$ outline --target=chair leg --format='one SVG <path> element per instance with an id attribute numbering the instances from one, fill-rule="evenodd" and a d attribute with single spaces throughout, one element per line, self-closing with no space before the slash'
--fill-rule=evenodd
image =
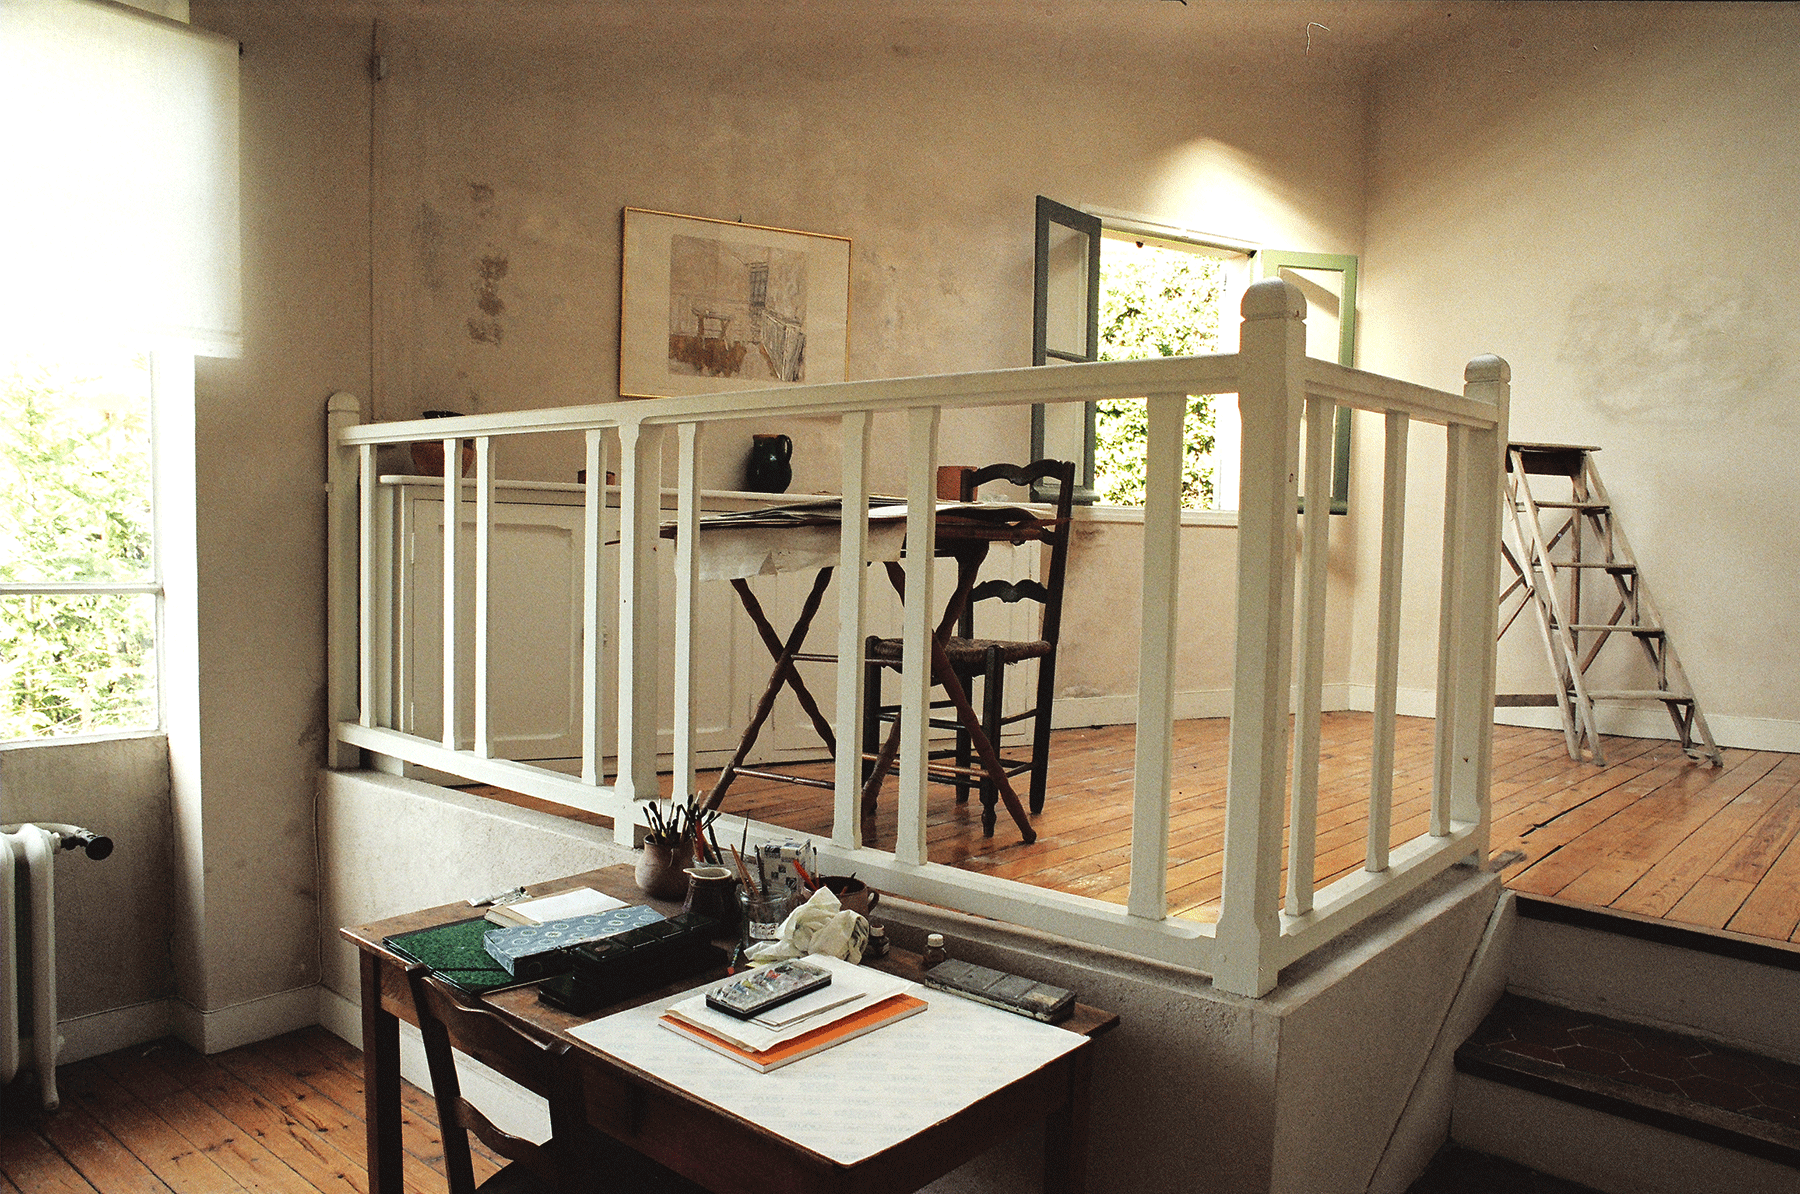
<path id="1" fill-rule="evenodd" d="M 973 743 L 966 727 L 959 721 L 955 732 L 956 736 L 955 763 L 959 769 L 971 769 L 973 759 Z M 972 784 L 966 775 L 958 775 L 954 782 L 956 803 L 963 804 L 967 802 Z M 983 800 L 989 799 L 985 788 L 983 788 Z"/>
<path id="2" fill-rule="evenodd" d="M 1053 647 L 1051 654 L 1039 660 L 1028 805 L 1032 814 L 1041 813 L 1045 802 L 1048 758 L 1052 725 L 1053 701 L 1055 686 L 1055 652 Z"/>
<path id="3" fill-rule="evenodd" d="M 874 766 L 872 757 L 880 749 L 880 701 L 883 666 L 869 658 L 877 639 L 871 635 L 865 643 L 865 666 L 861 742 L 863 759 L 860 771 L 863 783 L 867 783 Z"/>
<path id="4" fill-rule="evenodd" d="M 1001 752 L 1004 676 L 1004 663 L 1000 660 L 998 648 L 990 647 L 986 654 L 984 676 L 984 690 L 983 731 L 994 748 L 996 755 Z M 998 791 L 992 776 L 986 776 L 982 781 L 980 788 L 984 836 L 993 837 L 997 818 L 996 811 Z"/>

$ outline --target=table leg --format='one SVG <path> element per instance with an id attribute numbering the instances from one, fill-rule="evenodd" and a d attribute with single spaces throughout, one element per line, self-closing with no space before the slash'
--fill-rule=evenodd
<path id="1" fill-rule="evenodd" d="M 366 949 L 360 952 L 360 986 L 365 1095 L 366 1153 L 370 1194 L 403 1194 L 400 1083 L 399 1020 L 381 1006 L 381 960 Z"/>
<path id="2" fill-rule="evenodd" d="M 721 771 L 703 806 L 707 811 L 719 808 L 739 769 L 753 747 L 783 685 L 791 686 L 829 750 L 835 755 L 836 747 L 834 735 L 794 665 L 793 658 L 804 641 L 833 569 L 821 568 L 786 643 L 781 642 L 747 584 L 739 578 L 731 582 L 776 664 L 769 681 L 730 761 Z"/>
<path id="3" fill-rule="evenodd" d="M 1084 1194 L 1088 1155 L 1089 1097 L 1092 1065 L 1091 1047 L 1085 1044 L 1067 1057 L 1069 1085 L 1066 1105 L 1046 1118 L 1045 1165 L 1043 1187 L 1045 1194 Z"/>

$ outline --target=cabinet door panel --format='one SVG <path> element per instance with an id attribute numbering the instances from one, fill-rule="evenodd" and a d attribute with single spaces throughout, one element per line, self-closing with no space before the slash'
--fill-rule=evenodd
<path id="1" fill-rule="evenodd" d="M 580 757 L 581 540 L 582 511 L 576 507 L 499 503 L 495 509 L 491 617 L 492 715 L 497 756 L 525 760 Z M 443 502 L 423 499 L 413 502 L 408 570 L 409 618 L 404 618 L 408 663 L 401 727 L 424 737 L 441 737 Z M 471 507 L 462 519 L 462 533 L 470 547 L 459 562 L 459 590 L 465 601 L 459 617 L 459 654 L 464 663 L 457 687 L 461 724 L 473 726 L 473 659 L 474 525 Z M 467 736 L 458 747 L 472 747 Z"/>

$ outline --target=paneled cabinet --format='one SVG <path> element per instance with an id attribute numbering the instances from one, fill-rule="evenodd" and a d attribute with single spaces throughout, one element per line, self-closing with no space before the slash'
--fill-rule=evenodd
<path id="1" fill-rule="evenodd" d="M 581 751 L 584 493 L 580 485 L 496 482 L 492 591 L 492 718 L 496 755 L 572 772 L 579 769 Z M 385 475 L 378 504 L 379 546 L 386 556 L 375 574 L 385 580 L 378 636 L 388 644 L 376 690 L 391 726 L 426 738 L 442 739 L 444 500 L 439 478 Z M 704 582 L 697 589 L 695 741 L 703 764 L 720 765 L 735 749 L 773 664 L 728 582 Z M 474 489 L 466 481 L 461 510 L 458 723 L 469 728 L 473 717 Z M 672 751 L 674 554 L 667 541 L 658 544 L 660 635 L 658 688 L 660 752 Z M 784 691 L 751 761 L 774 761 L 824 757 L 822 744 L 792 695 Z M 811 572 L 755 577 L 750 585 L 778 631 L 785 635 L 814 579 Z M 868 576 L 870 634 L 898 634 L 900 605 L 878 569 Z M 1035 576 L 1039 548 L 1034 544 L 1019 548 L 997 545 L 982 575 Z M 813 623 L 806 648 L 828 654 L 836 646 L 837 622 L 834 584 Z M 835 700 L 835 666 L 803 664 L 808 685 L 829 714 Z M 720 512 L 768 503 L 769 496 L 710 491 L 702 496 L 706 512 Z M 603 530 L 605 573 L 617 573 L 617 493 L 610 495 Z M 616 674 L 611 630 L 604 658 L 608 677 Z M 954 580 L 947 560 L 938 573 L 942 593 Z M 605 754 L 612 755 L 614 725 L 607 725 Z M 664 495 L 668 519 L 673 520 L 673 493 Z M 1009 693 L 1027 693 L 1026 685 L 1008 684 Z"/>

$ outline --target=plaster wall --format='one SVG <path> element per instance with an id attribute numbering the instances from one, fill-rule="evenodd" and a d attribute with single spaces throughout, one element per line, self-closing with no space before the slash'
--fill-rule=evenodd
<path id="1" fill-rule="evenodd" d="M 1791 134 L 1800 94 L 1789 51 L 1800 34 L 1800 10 L 1791 5 L 1447 5 L 1427 45 L 1396 44 L 1396 63 L 1373 76 L 1362 348 L 1369 368 L 1432 385 L 1459 374 L 1469 356 L 1496 351 L 1512 363 L 1514 439 L 1598 445 L 1601 474 L 1716 735 L 1728 745 L 1800 747 L 1800 597 L 1791 581 L 1797 531 L 1775 506 L 1800 480 L 1793 452 L 1798 324 L 1780 282 L 1800 261 L 1800 237 L 1790 216 L 1800 195 L 1800 150 Z M 1500 691 L 1547 692 L 1549 674 L 1534 632 L 1524 623 L 1502 644 Z M 1408 558 L 1408 607 L 1425 617 L 1434 609 L 1438 542 L 1427 537 Z M 1430 640 L 1405 645 L 1402 685 L 1431 688 Z M 1365 478 L 1380 475 L 1379 432 L 1359 427 L 1358 463 Z M 1414 470 L 1422 504 L 1441 491 L 1441 477 Z M 1355 671 L 1372 675 L 1372 635 L 1358 644 Z M 1667 720 L 1655 709 L 1643 732 L 1667 734 Z"/>
<path id="2" fill-rule="evenodd" d="M 410 417 L 427 408 L 494 411 L 607 400 L 617 395 L 620 209 L 629 205 L 851 237 L 850 377 L 865 379 L 1029 364 L 1032 197 L 1037 193 L 1282 247 L 1356 253 L 1361 237 L 1362 92 L 1338 47 L 1236 28 L 1227 40 L 1217 18 L 1155 5 L 1053 4 L 893 8 L 815 0 L 766 6 L 753 21 L 730 5 L 535 7 L 515 16 L 500 37 L 485 9 L 381 9 L 380 43 L 391 73 L 374 91 L 376 360 L 373 417 Z M 1075 722 L 1126 718 L 1136 687 L 1135 604 L 1139 529 L 1126 523 L 1084 526 L 1072 553 L 1068 643 L 1058 680 Z M 1199 527 L 1183 535 L 1184 608 L 1192 610 L 1181 647 L 1187 715 L 1216 714 L 1230 682 L 1229 633 L 1235 532 Z M 1025 459 L 1029 414 L 1023 410 L 946 415 L 941 441 L 944 460 Z M 781 427 L 796 439 L 794 492 L 834 490 L 840 469 L 835 425 L 803 421 Z M 581 462 L 576 437 L 536 437 L 500 446 L 503 475 L 570 481 Z M 704 443 L 703 484 L 737 486 L 751 433 L 777 429 L 717 425 Z M 892 491 L 902 486 L 898 423 L 878 426 L 872 486 Z M 1334 638 L 1334 677 L 1346 663 Z"/>
<path id="3" fill-rule="evenodd" d="M 19 744 L 0 750 L 0 823 L 72 823 L 113 839 L 114 853 L 98 862 L 79 851 L 59 851 L 54 866 L 59 1017 L 66 1022 L 168 998 L 175 988 L 169 948 L 172 878 L 169 820 L 170 783 L 167 744 L 160 734 L 84 742 Z"/>
<path id="4" fill-rule="evenodd" d="M 1367 1189 L 1392 1141 L 1429 1137 L 1403 1160 L 1421 1168 L 1449 1118 L 1449 1083 L 1419 1081 L 1497 904 L 1499 881 L 1490 874 L 1455 868 L 1348 938 L 1288 969 L 1278 990 L 1260 1001 L 1215 992 L 1205 975 L 1157 966 L 897 899 L 882 901 L 883 919 L 899 945 L 917 949 L 927 931 L 944 932 L 955 956 L 1073 988 L 1085 1001 L 1119 1012 L 1122 1024 L 1097 1043 L 1092 1091 L 1089 1184 L 1095 1189 L 1204 1194 L 1265 1190 L 1306 1194 Z M 330 926 L 360 923 L 422 906 L 629 859 L 605 831 L 396 777 L 364 772 L 323 773 L 320 788 L 325 1023 L 349 1038 L 358 1032 L 356 956 Z M 1037 1189 L 1043 1136 L 1032 1127 L 928 1187 L 939 1194 Z M 1415 1174 L 1402 1163 L 1380 1188 L 1402 1190 Z M 1445 1078 L 1451 1045 L 1439 1051 Z"/>
<path id="5" fill-rule="evenodd" d="M 177 775 L 174 804 L 178 916 L 173 926 L 179 995 L 199 1015 L 183 1029 L 210 1043 L 212 1017 L 229 1009 L 255 1020 L 278 995 L 284 1019 L 307 1016 L 318 969 L 314 785 L 323 757 L 323 404 L 333 389 L 365 389 L 369 377 L 366 22 L 335 7 L 307 12 L 303 37 L 292 14 L 275 5 L 192 6 L 194 24 L 236 37 L 244 44 L 240 74 L 245 340 L 242 358 L 198 362 L 183 494 L 194 566 L 179 613 L 191 688 L 172 711 Z"/>

